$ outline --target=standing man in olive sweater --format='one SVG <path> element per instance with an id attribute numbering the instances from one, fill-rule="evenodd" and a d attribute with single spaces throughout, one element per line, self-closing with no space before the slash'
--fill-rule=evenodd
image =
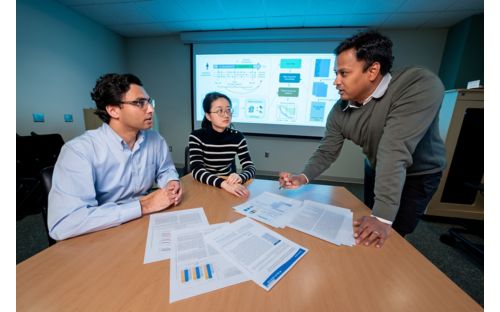
<path id="1" fill-rule="evenodd" d="M 337 159 L 345 139 L 349 139 L 360 146 L 367 158 L 365 162 L 365 202 L 372 210 L 372 215 L 359 218 L 354 224 L 356 228 L 354 234 L 357 244 L 382 246 L 389 235 L 391 227 L 403 236 L 413 231 L 431 198 L 437 189 L 445 166 L 445 155 L 444 144 L 439 134 L 438 114 L 444 94 L 444 87 L 438 77 L 427 69 L 412 67 L 391 74 L 393 57 L 391 40 L 374 31 L 364 32 L 343 41 L 335 50 L 336 58 L 335 68 L 336 78 L 334 83 L 340 94 L 341 98 L 334 106 L 328 116 L 325 135 L 317 149 L 307 162 L 301 174 L 296 175 L 286 172 L 280 172 L 280 186 L 291 189 L 297 188 L 320 175 Z"/>

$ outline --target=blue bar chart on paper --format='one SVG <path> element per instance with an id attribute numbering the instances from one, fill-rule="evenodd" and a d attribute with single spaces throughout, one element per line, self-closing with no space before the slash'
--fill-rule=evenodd
<path id="1" fill-rule="evenodd" d="M 194 266 L 185 268 L 180 272 L 181 276 L 181 279 L 182 283 L 186 283 L 197 280 L 208 280 L 213 278 L 213 267 L 211 264 L 207 263 L 208 264 Z"/>

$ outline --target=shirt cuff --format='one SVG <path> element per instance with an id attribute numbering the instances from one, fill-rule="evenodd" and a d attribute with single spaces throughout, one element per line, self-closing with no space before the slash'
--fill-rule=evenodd
<path id="1" fill-rule="evenodd" d="M 121 223 L 122 223 L 138 218 L 142 216 L 142 211 L 141 207 L 140 202 L 139 200 L 133 200 L 133 201 L 125 203 L 119 205 L 120 213 L 120 219 Z"/>
<path id="2" fill-rule="evenodd" d="M 376 219 L 379 221 L 386 224 L 392 225 L 393 222 L 390 221 L 383 218 L 378 217 L 373 215 L 370 216 L 377 218 Z"/>
<path id="3" fill-rule="evenodd" d="M 304 176 L 306 180 L 306 184 L 309 184 L 309 180 L 307 176 L 303 173 L 300 174 Z"/>

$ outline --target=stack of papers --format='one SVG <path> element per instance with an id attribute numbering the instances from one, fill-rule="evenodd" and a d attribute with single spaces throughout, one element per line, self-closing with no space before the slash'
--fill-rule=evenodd
<path id="1" fill-rule="evenodd" d="M 195 208 L 193 209 L 183 210 L 179 211 L 158 213 L 150 215 L 150 219 L 144 261 L 145 264 L 170 258 L 171 244 L 171 230 L 186 228 L 209 224 L 205 214 L 203 208 Z"/>
<path id="2" fill-rule="evenodd" d="M 206 243 L 205 236 L 227 224 L 217 224 L 179 230 L 172 232 L 172 252 L 170 264 L 170 303 L 240 283 L 250 279 L 238 269 L 234 264 L 212 247 Z"/>
<path id="3" fill-rule="evenodd" d="M 338 245 L 354 246 L 355 244 L 353 229 L 353 212 L 349 209 L 343 208 L 307 200 L 305 200 L 299 210 L 294 216 L 293 220 L 287 226 L 319 238 Z"/>
<path id="4" fill-rule="evenodd" d="M 307 200 L 303 201 L 292 199 L 272 193 L 265 192 L 249 200 L 243 204 L 234 207 L 235 211 L 241 214 L 272 226 L 279 228 L 283 228 L 287 226 L 338 245 L 354 246 L 355 245 L 353 227 L 353 216 L 352 211 L 348 209 Z"/>
<path id="5" fill-rule="evenodd" d="M 270 290 L 309 250 L 289 240 L 279 234 L 248 218 L 242 218 L 205 236 L 206 241 L 213 246 L 256 283 L 266 290 Z"/>
<path id="6" fill-rule="evenodd" d="M 234 208 L 237 212 L 241 214 L 277 228 L 284 228 L 290 221 L 293 217 L 294 214 L 302 204 L 301 200 L 296 200 L 268 192 L 264 192 L 258 196 L 253 198 L 242 204 L 235 207 Z"/>
<path id="7" fill-rule="evenodd" d="M 247 217 L 238 220 L 232 223 L 209 225 L 203 207 L 178 211 L 153 214 L 150 218 L 144 263 L 148 263 L 171 258 L 170 267 L 170 303 L 249 280 L 253 281 L 268 292 L 309 250 L 301 246 Z M 234 208 L 239 213 L 275 227 L 282 228 L 287 226 L 338 245 L 355 246 L 352 223 L 353 217 L 352 210 L 307 200 L 301 201 L 271 193 L 265 192 Z"/>
<path id="8" fill-rule="evenodd" d="M 170 258 L 170 303 L 249 280 L 252 280 L 268 291 L 309 251 L 302 247 L 249 218 L 244 218 L 231 223 L 209 225 L 203 207 L 185 210 L 152 214 L 150 218 L 144 263 L 163 260 Z"/>

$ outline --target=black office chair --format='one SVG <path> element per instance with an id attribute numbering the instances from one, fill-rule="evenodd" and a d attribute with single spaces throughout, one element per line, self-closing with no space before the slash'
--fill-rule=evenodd
<path id="1" fill-rule="evenodd" d="M 483 182 L 484 172 L 484 110 L 477 108 L 468 108 L 465 112 L 461 129 L 457 141 L 447 177 L 444 187 L 441 199 L 444 202 L 465 205 L 473 205 L 476 200 L 478 193 L 484 194 L 484 186 Z M 482 241 L 484 237 L 484 225 L 483 221 L 471 221 L 463 220 L 463 228 L 452 228 L 440 237 L 440 241 L 448 245 L 461 248 L 470 256 L 477 260 L 481 266 L 484 264 L 484 246 L 478 242 Z"/>
<path id="2" fill-rule="evenodd" d="M 39 201 L 42 195 L 41 188 L 38 176 L 40 170 L 35 159 L 35 145 L 32 137 L 16 135 L 16 220 L 20 220 L 28 215 L 32 215 L 40 213 Z"/>
<path id="3" fill-rule="evenodd" d="M 184 175 L 189 174 L 191 170 L 190 166 L 189 153 L 189 146 L 186 146 L 185 149 L 184 161 L 185 161 L 184 171 Z"/>
<path id="4" fill-rule="evenodd" d="M 16 194 L 16 219 L 20 220 L 29 215 L 40 213 L 40 201 L 43 201 L 43 193 L 40 183 L 40 172 L 43 168 L 55 165 L 61 149 L 64 144 L 64 140 L 60 134 L 47 134 L 41 135 L 31 131 L 31 135 L 27 136 L 16 135 L 16 183 L 17 187 Z"/>
<path id="5" fill-rule="evenodd" d="M 445 244 L 456 248 L 460 248 L 466 252 L 466 254 L 476 260 L 479 265 L 484 266 L 484 244 L 478 242 L 484 240 L 484 225 L 483 221 L 463 220 L 463 227 L 453 227 L 448 230 L 448 232 L 440 236 L 440 241 Z M 474 185 L 470 183 L 466 183 L 466 186 L 480 192 L 482 194 L 484 194 L 484 185 L 482 184 Z"/>
<path id="6" fill-rule="evenodd" d="M 52 178 L 54 166 L 50 166 L 42 169 L 40 173 L 40 179 L 44 195 L 42 202 L 42 213 L 50 247 L 52 245 L 57 242 L 50 237 L 48 225 L 47 221 L 48 209 L 48 196 L 51 188 L 52 182 Z"/>

